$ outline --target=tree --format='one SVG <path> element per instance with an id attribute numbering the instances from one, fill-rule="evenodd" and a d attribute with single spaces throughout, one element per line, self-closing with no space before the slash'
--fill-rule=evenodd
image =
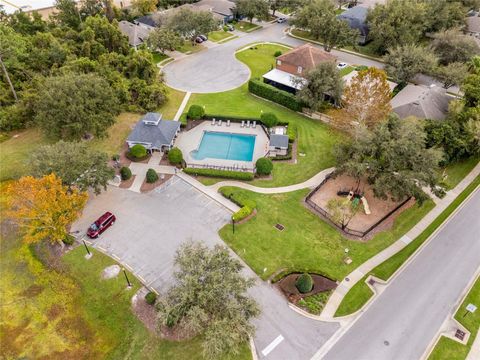
<path id="1" fill-rule="evenodd" d="M 183 155 L 180 149 L 176 147 L 173 148 L 168 151 L 168 159 L 171 164 L 176 165 L 181 164 L 183 161 Z"/>
<path id="2" fill-rule="evenodd" d="M 256 162 L 256 171 L 258 175 L 270 175 L 273 169 L 273 164 L 271 159 L 264 157 L 260 157 Z"/>
<path id="3" fill-rule="evenodd" d="M 462 84 L 463 80 L 464 80 L 468 73 L 468 67 L 466 64 L 459 62 L 454 62 L 445 66 L 441 66 L 437 68 L 436 73 L 437 77 L 443 82 L 443 88 L 447 89 L 452 86 Z"/>
<path id="4" fill-rule="evenodd" d="M 309 30 L 312 37 L 316 40 L 322 42 L 325 50 L 328 51 L 335 47 L 342 47 L 355 44 L 358 36 L 358 30 L 351 29 L 347 22 L 337 18 L 335 6 L 330 0 L 313 0 L 298 10 L 292 23 L 298 27 Z"/>
<path id="5" fill-rule="evenodd" d="M 71 140 L 80 139 L 89 133 L 99 137 L 105 136 L 109 127 L 115 122 L 114 115 L 118 113 L 118 101 L 110 86 L 105 80 L 94 74 L 84 74 L 78 75 L 69 74 L 46 78 L 38 88 L 38 93 L 42 95 L 37 97 L 35 103 L 35 113 L 34 120 L 44 131 L 48 135 L 52 137 Z"/>
<path id="6" fill-rule="evenodd" d="M 313 280 L 310 274 L 306 273 L 302 273 L 296 280 L 295 285 L 299 292 L 303 294 L 307 293 L 311 291 L 313 287 Z"/>
<path id="7" fill-rule="evenodd" d="M 291 12 L 297 9 L 300 4 L 300 0 L 268 0 L 269 7 L 272 11 L 272 15 L 275 16 L 276 9 L 277 10 L 284 8 L 288 8 Z"/>
<path id="8" fill-rule="evenodd" d="M 327 208 L 328 212 L 332 219 L 334 223 L 339 224 L 343 230 L 347 227 L 350 221 L 356 214 L 359 208 L 358 204 L 346 198 L 334 198 L 329 200 L 327 204 Z"/>
<path id="9" fill-rule="evenodd" d="M 318 65 L 318 66 L 307 73 L 304 81 L 300 80 L 303 86 L 298 92 L 297 95 L 298 99 L 308 105 L 313 110 L 317 110 L 321 109 L 325 101 L 329 98 L 336 102 L 340 100 L 342 94 L 343 80 L 334 62 L 325 62 Z"/>
<path id="10" fill-rule="evenodd" d="M 434 192 L 437 181 L 437 172 L 441 154 L 437 149 L 426 149 L 426 136 L 422 125 L 415 119 L 399 119 L 397 115 L 391 114 L 387 121 L 379 124 L 371 131 L 363 129 L 362 133 L 353 141 L 340 145 L 336 148 L 337 166 L 338 173 L 345 173 L 357 179 L 364 177 L 372 187 L 375 196 L 384 199 L 391 198 L 398 201 L 413 195 L 420 203 L 427 198 L 421 187 L 429 186 Z"/>
<path id="11" fill-rule="evenodd" d="M 378 4 L 369 11 L 367 18 L 367 22 L 370 29 L 369 36 L 372 40 L 372 44 L 378 53 L 383 54 L 388 48 L 417 43 L 422 36 L 426 28 L 426 3 L 422 1 L 412 0 L 391 0 L 383 4 Z"/>
<path id="12" fill-rule="evenodd" d="M 40 177 L 45 175 L 54 174 L 63 181 L 61 183 L 71 189 L 76 186 L 80 191 L 85 191 L 92 189 L 96 194 L 100 194 L 102 187 L 105 191 L 108 182 L 115 174 L 114 169 L 108 166 L 108 155 L 93 149 L 86 143 L 67 142 L 59 141 L 58 143 L 41 147 L 31 154 L 29 164 L 32 174 L 36 177 Z"/>
<path id="13" fill-rule="evenodd" d="M 54 175 L 56 174 L 50 174 L 38 179 L 29 176 L 23 177 L 9 185 L 6 192 L 8 201 L 8 209 L 6 216 L 11 217 L 20 227 L 24 233 L 24 240 L 28 243 L 32 243 L 45 240 L 49 240 L 52 243 L 60 243 L 68 236 L 68 226 L 79 217 L 88 197 L 87 193 L 81 192 L 75 188 L 69 189 L 61 183 L 61 180 Z"/>
<path id="14" fill-rule="evenodd" d="M 147 43 L 149 47 L 153 50 L 159 50 L 162 54 L 167 50 L 173 51 L 177 48 L 182 45 L 182 39 L 173 31 L 167 28 L 157 28 L 150 33 L 147 39 Z"/>
<path id="15" fill-rule="evenodd" d="M 104 13 L 104 1 L 102 0 L 83 0 L 81 5 L 80 12 L 82 16 L 84 19 L 93 16 L 99 15 L 103 15 Z"/>
<path id="16" fill-rule="evenodd" d="M 268 15 L 269 5 L 266 1 L 262 0 L 238 0 L 236 3 L 236 11 L 238 15 L 247 17 L 252 24 L 253 18 L 256 18 L 260 20 L 264 20 L 268 19 Z"/>
<path id="17" fill-rule="evenodd" d="M 254 283 L 254 279 L 246 279 L 241 275 L 242 265 L 237 259 L 231 257 L 229 251 L 226 247 L 217 245 L 211 250 L 200 242 L 183 244 L 177 251 L 174 262 L 178 270 L 174 273 L 175 285 L 163 296 L 157 300 L 159 324 L 170 326 L 177 325 L 194 334 L 202 334 L 204 354 L 210 358 L 238 354 L 239 346 L 253 336 L 254 327 L 249 321 L 259 315 L 259 308 L 255 301 L 245 293 Z"/>
<path id="18" fill-rule="evenodd" d="M 78 30 L 82 21 L 81 16 L 76 4 L 76 0 L 56 0 L 55 4 L 56 12 L 53 16 L 53 18 L 56 22 L 62 26 L 66 26 Z"/>
<path id="19" fill-rule="evenodd" d="M 385 72 L 370 66 L 367 70 L 360 71 L 344 89 L 342 100 L 342 108 L 335 113 L 333 120 L 337 127 L 351 131 L 359 126 L 371 128 L 378 123 L 385 120 L 392 109 L 390 104 L 391 96 L 391 92 L 387 80 Z"/>
<path id="20" fill-rule="evenodd" d="M 404 82 L 410 81 L 416 74 L 424 72 L 430 72 L 435 68 L 437 61 L 436 57 L 427 49 L 423 47 L 411 44 L 400 46 L 389 49 L 387 54 L 383 57 L 386 64 L 385 69 L 388 74 L 397 81 Z"/>
<path id="21" fill-rule="evenodd" d="M 205 11 L 201 11 L 195 12 L 187 8 L 181 8 L 180 10 L 170 17 L 167 21 L 167 28 L 178 33 L 186 38 L 190 38 L 192 42 L 201 34 L 206 34 L 217 29 L 218 27 L 218 22 L 214 18 L 211 12 Z"/>
<path id="22" fill-rule="evenodd" d="M 96 16 L 91 16 L 86 19 L 84 25 L 85 30 L 80 33 L 81 37 L 89 28 L 93 31 L 95 41 L 99 43 L 109 52 L 116 52 L 122 54 L 128 54 L 129 50 L 128 38 L 120 31 L 116 20 L 111 23 L 103 16 L 98 15 Z"/>
<path id="23" fill-rule="evenodd" d="M 267 128 L 271 128 L 276 126 L 278 124 L 278 120 L 277 116 L 273 113 L 269 112 L 262 112 L 261 117 L 261 121 Z"/>
<path id="24" fill-rule="evenodd" d="M 155 12 L 157 10 L 157 6 L 158 0 L 132 0 L 131 7 L 133 12 L 135 16 L 140 16 Z"/>
<path id="25" fill-rule="evenodd" d="M 47 27 L 47 23 L 43 20 L 40 14 L 36 11 L 32 11 L 31 13 L 26 13 L 21 11 L 17 11 L 9 17 L 9 24 L 15 31 L 24 35 L 33 35 L 38 32 L 42 32 L 46 31 Z"/>
<path id="26" fill-rule="evenodd" d="M 461 62 L 466 63 L 474 56 L 480 54 L 480 48 L 472 37 L 463 35 L 458 29 L 451 29 L 435 34 L 432 46 L 434 52 L 439 58 L 440 63 L 443 65 L 447 65 L 453 62 Z"/>
<path id="27" fill-rule="evenodd" d="M 427 26 L 426 31 L 431 32 L 435 32 L 461 26 L 464 25 L 466 10 L 462 3 L 458 1 L 442 0 L 426 1 L 427 8 L 426 12 Z"/>

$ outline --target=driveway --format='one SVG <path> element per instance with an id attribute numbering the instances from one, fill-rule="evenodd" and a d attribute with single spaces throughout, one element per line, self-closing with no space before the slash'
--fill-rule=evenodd
<path id="1" fill-rule="evenodd" d="M 333 347 L 323 359 L 340 360 L 391 360 L 420 359 L 444 321 L 451 312 L 454 305 L 459 299 L 480 265 L 480 189 L 478 188 L 468 201 L 444 226 L 418 254 L 406 268 L 402 271 Z"/>
<path id="2" fill-rule="evenodd" d="M 75 224 L 72 230 L 84 231 L 99 215 L 106 211 L 112 211 L 117 217 L 116 223 L 97 239 L 93 241 L 94 247 L 101 248 L 113 257 L 132 269 L 134 274 L 158 292 L 164 291 L 172 284 L 173 258 L 176 250 L 180 244 L 190 240 L 202 240 L 209 246 L 223 243 L 218 234 L 218 230 L 229 221 L 231 214 L 227 209 L 175 175 L 168 185 L 146 194 L 141 194 L 116 188 L 112 188 L 89 201 L 80 220 Z M 286 300 L 274 287 L 262 281 L 245 264 L 244 275 L 258 279 L 255 286 L 249 292 L 261 306 L 262 314 L 260 318 L 255 320 L 257 331 L 254 339 L 259 358 L 285 360 L 308 359 L 323 345 L 338 328 L 338 324 L 315 321 L 300 315 L 290 309 Z"/>
<path id="3" fill-rule="evenodd" d="M 179 90 L 196 93 L 203 93 L 222 92 L 239 87 L 249 79 L 250 75 L 249 68 L 235 58 L 235 51 L 255 42 L 277 42 L 296 47 L 306 42 L 287 36 L 284 32 L 289 25 L 273 23 L 275 24 L 267 24 L 261 29 L 246 34 L 222 44 L 215 45 L 206 50 L 187 56 L 166 65 L 163 69 L 166 82 L 169 86 Z M 332 50 L 332 54 L 338 57 L 339 61 L 355 64 L 379 67 L 383 67 L 383 63 L 339 51 Z"/>

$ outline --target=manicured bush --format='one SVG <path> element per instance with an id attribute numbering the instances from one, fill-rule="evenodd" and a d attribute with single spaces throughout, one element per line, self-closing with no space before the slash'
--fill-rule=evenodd
<path id="1" fill-rule="evenodd" d="M 154 292 L 148 292 L 145 296 L 145 300 L 147 304 L 152 305 L 155 303 L 157 296 Z"/>
<path id="2" fill-rule="evenodd" d="M 313 280 L 310 274 L 306 273 L 302 273 L 297 279 L 295 283 L 296 288 L 297 288 L 300 293 L 307 293 L 311 291 L 313 287 Z"/>
<path id="3" fill-rule="evenodd" d="M 272 161 L 268 158 L 259 158 L 256 162 L 256 170 L 257 174 L 262 175 L 270 175 L 273 169 L 273 165 Z"/>
<path id="4" fill-rule="evenodd" d="M 249 216 L 253 211 L 250 207 L 246 206 L 243 206 L 242 208 L 232 215 L 232 219 L 237 222 L 242 220 Z"/>
<path id="5" fill-rule="evenodd" d="M 249 172 L 240 172 L 223 170 L 196 168 L 187 168 L 183 171 L 188 174 L 212 177 L 224 178 L 228 178 L 238 180 L 254 180 L 254 174 Z"/>
<path id="6" fill-rule="evenodd" d="M 75 241 L 75 237 L 73 235 L 69 234 L 68 233 L 64 240 L 63 238 L 63 243 L 66 245 L 73 245 L 73 244 Z"/>
<path id="7" fill-rule="evenodd" d="M 261 121 L 267 128 L 271 128 L 277 125 L 278 124 L 278 120 L 277 116 L 273 113 L 272 113 L 266 112 L 268 113 L 262 113 L 261 116 Z"/>
<path id="8" fill-rule="evenodd" d="M 147 170 L 146 177 L 146 182 L 149 183 L 155 183 L 159 178 L 157 173 L 155 170 L 150 168 L 150 169 Z"/>
<path id="9" fill-rule="evenodd" d="M 132 177 L 132 173 L 130 169 L 127 167 L 122 167 L 120 170 L 120 175 L 122 180 L 124 181 L 128 180 Z"/>
<path id="10" fill-rule="evenodd" d="M 142 145 L 141 144 L 137 144 L 130 148 L 129 153 L 130 156 L 136 159 L 141 159 L 146 157 L 147 156 L 147 152 L 146 148 Z"/>
<path id="11" fill-rule="evenodd" d="M 257 207 L 257 205 L 255 201 L 242 194 L 230 187 L 223 187 L 219 189 L 219 191 L 225 198 L 227 198 L 239 206 L 242 207 L 246 206 L 253 210 Z"/>
<path id="12" fill-rule="evenodd" d="M 223 27 L 223 31 L 226 32 L 228 32 L 228 28 L 225 24 Z"/>
<path id="13" fill-rule="evenodd" d="M 176 165 L 181 164 L 183 160 L 183 155 L 180 149 L 176 147 L 173 147 L 168 153 L 168 159 L 171 164 Z"/>
<path id="14" fill-rule="evenodd" d="M 274 57 L 278 57 L 278 56 L 282 55 L 282 51 L 278 50 L 276 52 L 275 50 Z"/>
<path id="15" fill-rule="evenodd" d="M 280 90 L 270 85 L 263 83 L 263 81 L 259 79 L 251 79 L 248 84 L 249 92 L 258 96 L 269 100 L 275 102 L 292 110 L 297 111 L 301 111 L 304 106 L 294 95 L 285 91 Z"/>
<path id="16" fill-rule="evenodd" d="M 187 114 L 187 118 L 192 119 L 200 119 L 204 116 L 205 112 L 203 107 L 199 105 L 191 105 L 189 109 Z"/>

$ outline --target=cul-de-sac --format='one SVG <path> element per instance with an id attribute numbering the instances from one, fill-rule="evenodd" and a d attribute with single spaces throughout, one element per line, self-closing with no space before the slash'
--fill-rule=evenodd
<path id="1" fill-rule="evenodd" d="M 323 360 L 480 360 L 480 0 L 0 0 L 0 359 Z"/>

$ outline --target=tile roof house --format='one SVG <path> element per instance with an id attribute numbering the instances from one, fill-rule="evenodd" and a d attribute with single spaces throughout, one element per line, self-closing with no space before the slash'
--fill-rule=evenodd
<path id="1" fill-rule="evenodd" d="M 355 29 L 359 31 L 358 42 L 360 44 L 364 44 L 367 40 L 368 35 L 369 31 L 366 20 L 368 12 L 368 8 L 361 6 L 354 6 L 337 16 L 338 19 L 346 21 L 349 25 L 351 29 Z"/>
<path id="2" fill-rule="evenodd" d="M 137 144 L 143 145 L 147 150 L 154 151 L 161 151 L 172 148 L 174 140 L 180 129 L 180 121 L 162 120 L 162 114 L 150 112 L 143 116 L 138 122 L 126 140 L 129 148 Z"/>
<path id="3" fill-rule="evenodd" d="M 313 69 L 319 64 L 325 62 L 336 62 L 336 57 L 308 43 L 293 49 L 282 55 L 277 57 L 276 62 L 276 68 L 263 75 L 264 82 L 272 85 L 282 90 L 294 93 L 302 87 L 302 81 L 304 74 Z"/>
<path id="4" fill-rule="evenodd" d="M 128 37 L 129 42 L 130 46 L 136 48 L 140 45 L 144 43 L 148 37 L 153 28 L 152 28 L 141 23 L 136 24 L 123 20 L 118 23 L 121 32 Z"/>
<path id="5" fill-rule="evenodd" d="M 393 111 L 401 118 L 405 118 L 409 116 L 414 116 L 418 118 L 441 120 L 445 119 L 450 101 L 455 98 L 447 94 L 445 89 L 434 85 L 428 87 L 420 85 L 413 85 L 409 84 L 396 95 L 390 102 Z"/>

